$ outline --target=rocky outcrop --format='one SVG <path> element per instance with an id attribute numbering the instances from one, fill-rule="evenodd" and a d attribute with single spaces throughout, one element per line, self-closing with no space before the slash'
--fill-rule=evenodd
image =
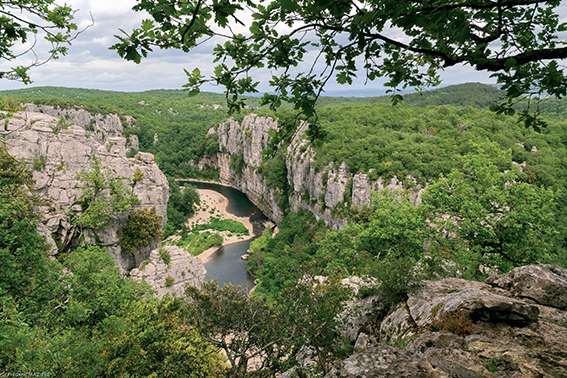
<path id="1" fill-rule="evenodd" d="M 351 172 L 348 166 L 341 162 L 334 162 L 320 168 L 316 163 L 314 150 L 306 138 L 307 124 L 303 124 L 296 132 L 287 148 L 285 162 L 287 173 L 287 187 L 285 192 L 280 188 L 269 187 L 261 171 L 263 155 L 271 137 L 278 128 L 277 121 L 270 118 L 247 114 L 240 123 L 233 120 L 229 120 L 210 130 L 208 134 L 218 136 L 219 152 L 214 156 L 207 156 L 199 162 L 200 167 L 211 166 L 218 170 L 221 183 L 232 186 L 248 195 L 252 202 L 274 221 L 278 222 L 283 218 L 284 210 L 279 204 L 287 202 L 294 211 L 305 210 L 335 229 L 346 224 L 346 213 L 362 209 L 370 204 L 372 192 L 386 189 L 402 189 L 402 184 L 397 178 L 371 180 L 369 174 L 358 172 Z M 419 203 L 422 189 L 417 185 L 413 191 L 413 201 Z M 236 159 L 242 159 L 242 164 L 230 164 Z M 287 201 L 281 201 L 282 196 L 287 196 Z"/>
<path id="2" fill-rule="evenodd" d="M 533 265 L 515 268 L 506 275 L 490 280 L 491 284 L 498 286 L 511 292 L 517 297 L 531 299 L 537 303 L 543 305 L 557 308 L 567 310 L 567 271 L 563 269 L 548 265 Z"/>
<path id="3" fill-rule="evenodd" d="M 567 313 L 560 299 L 554 302 L 549 300 L 565 294 L 564 287 L 567 270 L 545 265 L 534 265 L 518 268 L 507 274 L 491 279 L 486 283 L 451 278 L 427 282 L 383 319 L 370 319 L 379 327 L 360 326 L 353 355 L 337 363 L 327 377 L 552 377 L 567 376 Z"/>
<path id="4" fill-rule="evenodd" d="M 260 170 L 263 152 L 269 141 L 271 131 L 277 129 L 277 123 L 270 118 L 251 115 L 245 117 L 241 124 L 231 119 L 210 130 L 208 135 L 217 135 L 219 144 L 219 153 L 202 161 L 200 165 L 212 165 L 218 170 L 221 183 L 231 186 L 245 193 L 258 208 L 271 219 L 277 222 L 283 218 L 283 212 L 278 203 L 278 197 L 283 194 L 277 189 L 268 187 L 265 179 Z M 237 173 L 231 163 L 232 159 L 242 159 L 241 171 Z"/>
<path id="5" fill-rule="evenodd" d="M 176 296 L 183 296 L 185 291 L 186 286 L 191 286 L 200 287 L 204 281 L 206 272 L 204 267 L 198 258 L 191 255 L 181 248 L 176 246 L 166 245 L 162 247 L 154 250 L 150 253 L 149 258 L 142 263 L 139 268 L 134 269 L 130 272 L 130 276 L 135 280 L 144 281 L 152 287 L 159 296 L 170 294 Z"/>
<path id="6" fill-rule="evenodd" d="M 119 179 L 136 194 L 140 201 L 139 207 L 153 207 L 165 223 L 169 188 L 166 178 L 155 163 L 153 155 L 146 153 L 138 153 L 132 158 L 127 158 L 128 140 L 122 136 L 123 127 L 120 118 L 114 115 L 103 116 L 90 114 L 84 110 L 78 109 L 65 110 L 43 106 L 28 105 L 29 111 L 15 113 L 8 120 L 2 133 L 9 153 L 18 159 L 27 162 L 33 172 L 34 186 L 42 201 L 39 210 L 41 223 L 39 230 L 46 238 L 53 254 L 57 254 L 63 247 L 69 245 L 74 235 L 71 216 L 81 210 L 78 200 L 81 194 L 83 184 L 77 176 L 91 167 L 95 159 L 99 160 L 103 169 Z M 122 269 L 128 271 L 145 259 L 154 245 L 133 254 L 123 254 L 120 248 L 118 234 L 126 216 L 114 218 L 110 226 L 96 232 L 96 238 L 101 245 L 105 246 L 116 259 Z M 141 172 L 143 177 L 134 185 L 132 178 L 135 172 Z"/>

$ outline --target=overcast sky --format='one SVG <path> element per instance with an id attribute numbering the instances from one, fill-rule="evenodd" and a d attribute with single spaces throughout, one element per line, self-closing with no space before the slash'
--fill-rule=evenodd
<path id="1" fill-rule="evenodd" d="M 135 4 L 135 0 L 66 0 L 78 12 L 77 17 L 81 26 L 90 24 L 90 12 L 94 16 L 95 24 L 84 33 L 74 42 L 69 55 L 32 71 L 33 86 L 61 86 L 128 91 L 138 91 L 152 89 L 178 89 L 185 81 L 184 68 L 192 69 L 198 66 L 204 74 L 210 73 L 213 67 L 211 53 L 214 42 L 205 44 L 188 54 L 172 50 L 156 52 L 139 64 L 125 61 L 118 57 L 115 51 L 107 49 L 115 42 L 114 36 L 120 28 L 128 31 L 137 26 L 143 15 L 132 12 L 131 7 Z M 384 93 L 381 81 L 370 82 L 366 86 L 362 77 L 351 86 L 342 86 L 330 82 L 327 89 L 327 94 L 362 95 L 376 95 Z M 460 66 L 451 68 L 442 73 L 443 85 L 475 81 L 487 83 L 493 82 L 486 74 L 477 72 L 469 68 Z M 22 88 L 26 86 L 15 82 L 0 79 L 0 89 Z M 567 13 L 567 0 L 561 4 L 561 14 Z M 205 90 L 222 91 L 222 88 L 206 87 Z M 267 82 L 268 72 L 265 77 L 258 77 L 260 81 Z"/>

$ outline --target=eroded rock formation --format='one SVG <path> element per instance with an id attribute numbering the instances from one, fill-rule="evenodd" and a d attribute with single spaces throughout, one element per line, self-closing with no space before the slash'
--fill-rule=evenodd
<path id="1" fill-rule="evenodd" d="M 199 162 L 200 167 L 211 166 L 219 170 L 219 179 L 223 184 L 232 186 L 248 195 L 252 202 L 274 221 L 278 222 L 283 218 L 284 210 L 281 206 L 281 197 L 286 196 L 291 209 L 296 211 L 302 209 L 310 212 L 317 218 L 322 220 L 329 226 L 337 228 L 345 224 L 345 210 L 357 210 L 369 205 L 371 200 L 371 193 L 385 189 L 402 189 L 402 183 L 396 178 L 386 181 L 382 179 L 372 180 L 368 174 L 360 172 L 351 172 L 345 163 L 336 162 L 319 169 L 315 162 L 315 152 L 305 135 L 307 128 L 306 123 L 298 129 L 288 146 L 285 161 L 289 191 L 284 193 L 280 188 L 270 187 L 261 171 L 262 159 L 271 137 L 278 128 L 278 123 L 274 119 L 252 115 L 245 116 L 241 123 L 229 120 L 210 130 L 209 134 L 218 136 L 219 152 L 214 156 L 207 156 Z M 413 202 L 419 202 L 422 190 L 419 186 L 413 192 Z M 242 158 L 242 165 L 235 167 L 230 161 Z M 240 168 L 239 173 L 234 168 Z"/>
<path id="2" fill-rule="evenodd" d="M 120 118 L 115 115 L 93 115 L 81 109 L 61 109 L 45 106 L 27 105 L 28 111 L 15 113 L 8 118 L 2 133 L 9 153 L 17 159 L 27 162 L 33 172 L 34 186 L 42 200 L 39 210 L 41 223 L 38 228 L 46 238 L 53 255 L 59 253 L 63 247 L 69 244 L 74 236 L 70 215 L 81 210 L 78 200 L 81 194 L 83 184 L 78 177 L 80 173 L 89 169 L 96 158 L 100 162 L 102 168 L 123 181 L 126 186 L 131 187 L 140 201 L 139 207 L 153 207 L 165 223 L 169 188 L 166 178 L 155 163 L 153 155 L 146 153 L 138 153 L 132 158 L 127 158 L 127 149 L 136 149 L 136 140 L 132 138 L 128 140 L 122 136 L 123 128 Z M 96 232 L 98 243 L 106 247 L 116 259 L 122 270 L 128 271 L 145 259 L 155 244 L 133 254 L 122 253 L 119 241 L 119 229 L 125 220 L 123 216 L 114 218 L 109 226 Z M 142 179 L 133 185 L 132 178 L 136 170 L 143 174 Z"/>
<path id="3" fill-rule="evenodd" d="M 550 377 L 567 377 L 567 312 L 562 301 L 566 292 L 565 280 L 567 270 L 546 265 L 533 265 L 517 268 L 505 275 L 491 279 L 486 283 L 451 278 L 427 282 L 383 319 L 379 318 L 370 319 L 364 313 L 366 325 L 360 326 L 361 322 L 352 322 L 359 327 L 351 332 L 358 333 L 354 354 L 337 364 L 327 377 Z"/>
<path id="4" fill-rule="evenodd" d="M 151 252 L 149 258 L 141 264 L 139 268 L 134 269 L 130 272 L 130 276 L 136 280 L 142 280 L 148 283 L 160 297 L 167 294 L 178 296 L 183 296 L 187 285 L 199 287 L 204 281 L 206 271 L 199 259 L 189 254 L 181 248 L 176 246 L 166 245 Z"/>

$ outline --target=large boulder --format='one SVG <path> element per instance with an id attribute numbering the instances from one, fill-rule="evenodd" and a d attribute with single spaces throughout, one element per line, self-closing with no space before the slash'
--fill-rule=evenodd
<path id="1" fill-rule="evenodd" d="M 183 296 L 186 286 L 191 286 L 200 287 L 204 281 L 206 272 L 204 266 L 199 259 L 191 255 L 181 248 L 175 246 L 168 245 L 155 249 L 150 253 L 149 258 L 142 263 L 139 268 L 134 269 L 130 272 L 130 276 L 135 280 L 144 281 L 150 285 L 159 296 L 170 294 L 176 296 Z"/>
<path id="2" fill-rule="evenodd" d="M 530 265 L 516 268 L 504 275 L 490 280 L 492 284 L 509 291 L 516 297 L 533 299 L 536 303 L 561 309 L 567 309 L 567 270 L 562 268 L 550 265 Z"/>
<path id="3" fill-rule="evenodd" d="M 489 285 L 482 283 L 453 278 L 448 278 L 437 281 L 429 281 L 416 293 L 412 295 L 391 314 L 383 320 L 380 329 L 382 339 L 395 340 L 402 339 L 450 318 L 461 317 L 466 320 L 493 323 L 501 323 L 512 326 L 525 326 L 537 321 L 539 313 L 538 307 L 507 295 L 503 290 L 494 289 Z"/>
<path id="4" fill-rule="evenodd" d="M 33 173 L 34 187 L 42 199 L 38 212 L 41 223 L 39 230 L 46 238 L 52 254 L 57 254 L 77 237 L 76 230 L 71 221 L 72 214 L 80 212 L 79 200 L 84 184 L 78 177 L 80 173 L 90 169 L 94 161 L 98 160 L 102 168 L 112 176 L 118 178 L 128 187 L 132 187 L 133 192 L 140 200 L 139 207 L 154 208 L 165 224 L 169 189 L 166 177 L 159 169 L 151 154 L 140 153 L 131 159 L 126 156 L 127 140 L 122 135 L 122 126 L 118 116 L 92 116 L 84 110 L 67 111 L 43 106 L 34 108 L 45 112 L 19 112 L 12 115 L 6 124 L 3 134 L 8 152 L 17 159 L 28 163 Z M 91 235 L 91 239 L 106 247 L 115 258 L 123 271 L 130 270 L 142 261 L 156 245 L 149 243 L 145 249 L 126 254 L 121 251 L 118 232 L 127 218 L 127 214 L 114 218 L 109 226 Z M 135 172 L 142 173 L 142 179 L 134 185 L 133 178 Z"/>
<path id="5" fill-rule="evenodd" d="M 380 324 L 379 331 L 369 334 L 374 329 L 366 327 L 354 344 L 354 354 L 343 360 L 337 361 L 327 377 L 474 377 L 567 377 L 567 311 L 561 307 L 561 299 L 552 300 L 562 293 L 564 270 L 550 266 L 533 265 L 517 268 L 507 274 L 489 280 L 490 284 L 451 278 L 427 282 L 390 313 Z"/>

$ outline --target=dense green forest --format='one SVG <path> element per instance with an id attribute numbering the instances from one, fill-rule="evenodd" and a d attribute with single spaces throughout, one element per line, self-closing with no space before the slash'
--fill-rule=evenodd
<path id="1" fill-rule="evenodd" d="M 302 284 L 279 293 L 285 300 L 276 306 L 231 286 L 222 289 L 214 284 L 206 284 L 202 290 L 189 289 L 186 298 L 156 297 L 145 284 L 137 283 L 121 275 L 114 260 L 103 248 L 95 246 L 81 246 L 58 255 L 56 259 L 48 257 L 45 241 L 36 228 L 38 220 L 34 208 L 41 199 L 33 194 L 31 175 L 26 166 L 12 158 L 4 147 L 0 147 L 0 299 L 0 372 L 10 375 L 35 375 L 65 377 L 142 377 L 246 377 L 248 357 L 263 351 L 263 367 L 256 372 L 262 377 L 297 366 L 297 354 L 306 345 L 315 345 L 320 368 L 327 368 L 332 358 L 344 356 L 349 347 L 336 348 L 344 343 L 337 332 L 335 316 L 348 295 L 344 289 L 329 285 L 312 290 Z M 216 226 L 234 228 L 234 224 L 221 223 Z M 92 210 L 88 219 L 100 218 Z M 273 339 L 278 341 L 278 348 L 273 348 Z M 232 362 L 231 367 L 226 362 L 226 358 Z"/>
<path id="2" fill-rule="evenodd" d="M 318 145 L 318 160 L 323 164 L 333 161 L 348 161 L 350 169 L 367 171 L 372 168 L 379 174 L 405 176 L 428 177 L 431 170 L 446 173 L 450 167 L 438 167 L 433 160 L 461 152 L 463 141 L 491 135 L 497 130 L 498 142 L 506 148 L 513 148 L 518 160 L 528 157 L 514 141 L 525 134 L 536 145 L 540 141 L 537 136 L 514 125 L 514 119 L 476 109 L 496 104 L 502 94 L 492 86 L 472 83 L 452 86 L 417 94 L 406 94 L 404 104 L 391 106 L 389 97 L 364 98 L 322 97 L 318 106 L 320 122 L 327 135 Z M 13 91 L 0 92 L 0 97 L 8 97 L 20 102 L 32 102 L 63 106 L 81 106 L 91 111 L 133 116 L 137 123 L 126 131 L 139 137 L 141 149 L 155 154 L 161 169 L 169 176 L 214 177 L 216 172 L 197 171 L 194 163 L 204 155 L 216 152 L 217 143 L 206 136 L 208 129 L 227 118 L 224 95 L 203 92 L 193 97 L 182 91 L 162 90 L 133 93 L 50 87 L 39 87 Z M 295 112 L 286 105 L 277 114 L 260 105 L 260 98 L 247 98 L 248 107 L 244 112 L 256 112 L 277 117 L 282 120 L 295 119 Z M 567 101 L 548 100 L 541 105 L 543 112 L 557 118 Z M 423 163 L 411 161 L 419 155 Z M 551 127 L 551 133 L 556 133 L 556 127 Z M 452 104 L 460 108 L 444 107 Z M 442 108 L 430 107 L 443 104 Z"/>
<path id="3" fill-rule="evenodd" d="M 564 116 L 565 101 L 545 101 L 542 105 L 548 126 L 540 132 L 527 128 L 514 116 L 500 115 L 485 109 L 500 97 L 494 87 L 471 83 L 407 97 L 407 102 L 393 106 L 384 98 L 322 98 L 317 110 L 324 136 L 313 143 L 318 167 L 345 161 L 351 170 L 367 172 L 372 178 L 397 176 L 410 191 L 418 184 L 426 187 L 421 204 L 414 206 L 406 192 L 376 194 L 369 209 L 345 214 L 350 223 L 339 230 L 330 230 L 307 213 L 288 212 L 274 237 L 267 231 L 252 243 L 247 267 L 258 283 L 252 297 L 229 287 L 224 289 L 209 284 L 201 291 L 188 291 L 191 307 L 180 300 L 154 298 L 145 287 L 121 277 L 111 258 L 99 247 L 76 248 L 55 261 L 48 259 L 34 225 L 33 200 L 21 187 L 30 184 L 26 168 L 2 153 L 2 189 L 1 214 L 2 260 L 9 262 L 1 268 L 0 362 L 4 369 L 24 366 L 29 372 L 48 365 L 53 375 L 72 375 L 87 371 L 94 375 L 142 375 L 179 376 L 190 370 L 196 376 L 239 375 L 244 368 L 236 362 L 227 374 L 213 346 L 224 349 L 229 359 L 277 339 L 291 351 L 287 360 L 273 350 L 268 353 L 266 371 L 282 371 L 295 364 L 296 353 L 305 345 L 313 345 L 318 354 L 317 371 L 326 371 L 332 359 L 346 355 L 353 347 L 336 333 L 333 324 L 337 311 L 348 296 L 334 283 L 351 275 L 376 277 L 381 283 L 379 290 L 387 311 L 425 279 L 452 275 L 481 280 L 487 273 L 483 266 L 506 271 L 515 266 L 541 262 L 567 266 L 567 123 Z M 217 142 L 205 136 L 208 129 L 227 117 L 222 95 L 204 93 L 193 97 L 179 91 L 124 93 L 58 88 L 34 88 L 0 93 L 21 102 L 30 101 L 64 106 L 73 105 L 104 113 L 111 112 L 136 117 L 136 125 L 126 130 L 139 136 L 141 149 L 156 154 L 157 162 L 170 179 L 171 193 L 165 237 L 180 229 L 198 199 L 194 191 L 180 189 L 173 178 L 179 176 L 214 176 L 214 172 L 199 172 L 193 164 L 203 156 L 216 152 Z M 276 113 L 259 106 L 258 99 L 252 98 L 248 111 L 278 117 L 282 127 L 264 157 L 262 172 L 270 185 L 286 189 L 284 154 L 296 118 L 293 109 L 284 107 Z M 194 253 L 221 242 L 205 232 L 198 238 L 183 232 L 179 243 Z M 253 325 L 259 330 L 254 340 L 224 345 L 214 337 Z M 331 283 L 315 291 L 297 285 L 305 276 L 326 275 Z"/>
<path id="4" fill-rule="evenodd" d="M 409 97 L 408 103 L 392 106 L 381 99 L 320 105 L 318 115 L 324 137 L 313 141 L 317 167 L 345 162 L 352 172 L 367 172 L 372 179 L 398 177 L 408 191 L 415 190 L 415 185 L 426 188 L 420 205 L 412 206 L 408 198 L 391 198 L 387 192 L 374 199 L 372 206 L 360 213 L 341 212 L 350 224 L 339 231 L 330 231 L 306 214 L 289 213 L 280 226 L 280 233 L 273 238 L 265 235 L 253 242 L 249 268 L 257 280 L 256 293 L 275 299 L 280 291 L 302 277 L 306 272 L 344 277 L 352 275 L 369 275 L 382 278 L 383 288 L 394 301 L 404 297 L 414 283 L 439 274 L 460 274 L 472 279 L 482 279 L 482 266 L 493 266 L 503 271 L 528 263 L 543 262 L 567 265 L 567 122 L 564 117 L 551 112 L 545 116 L 546 128 L 540 132 L 526 127 L 516 116 L 497 114 L 486 108 L 499 98 L 494 87 L 470 84 Z M 281 109 L 279 115 L 284 127 L 275 138 L 279 143 L 267 151 L 262 171 L 268 183 L 285 191 L 287 175 L 284 157 L 292 128 L 286 127 L 294 115 Z M 436 272 L 445 259 L 455 264 L 453 272 Z M 411 276 L 417 265 L 423 267 L 420 278 Z M 427 258 L 423 252 L 423 243 L 428 245 Z M 556 104 L 564 101 L 546 100 Z"/>

